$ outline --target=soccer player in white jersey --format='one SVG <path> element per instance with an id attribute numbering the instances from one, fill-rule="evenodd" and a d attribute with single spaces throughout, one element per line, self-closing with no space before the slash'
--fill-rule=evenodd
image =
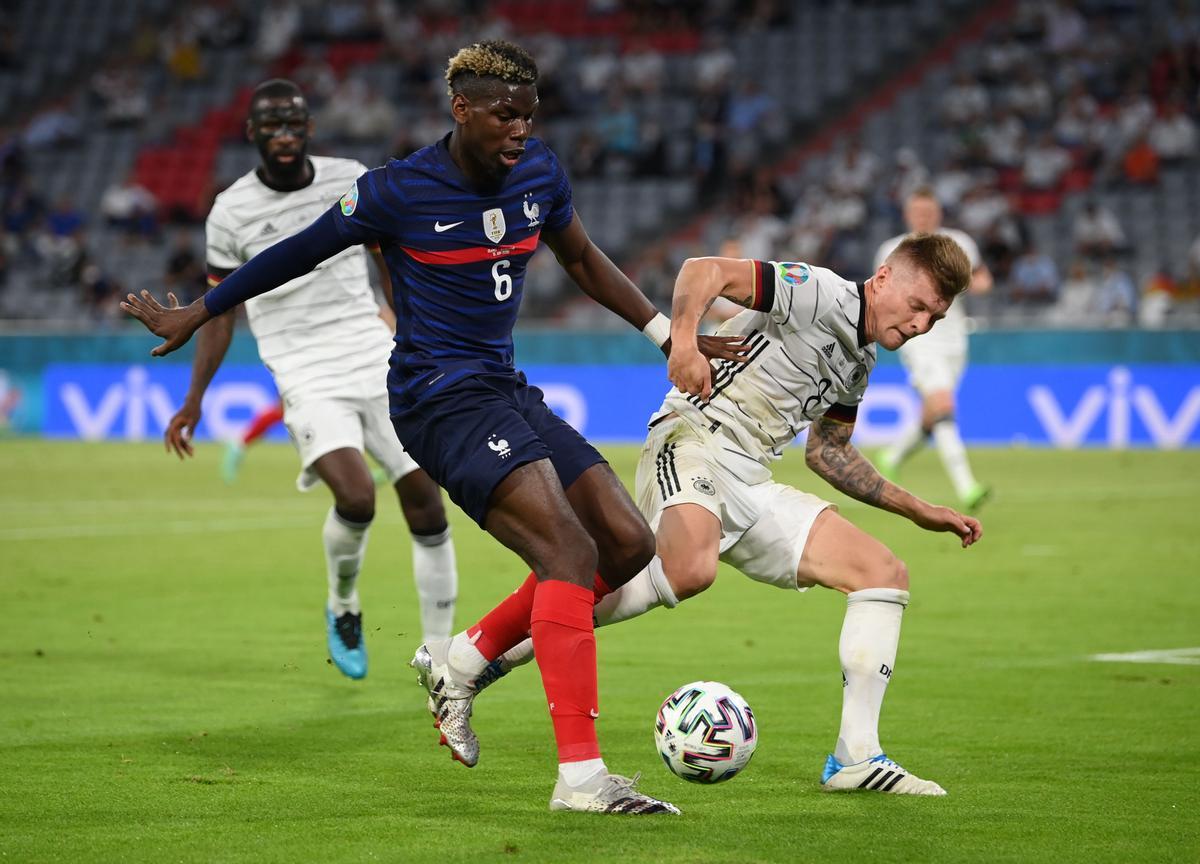
<path id="1" fill-rule="evenodd" d="M 811 469 L 845 494 L 907 518 L 924 529 L 956 534 L 965 549 L 983 536 L 979 521 L 952 509 L 927 503 L 882 477 L 850 442 L 857 410 L 876 359 L 875 342 L 894 350 L 941 320 L 970 279 L 970 266 L 962 249 L 946 236 L 920 233 L 905 239 L 862 286 L 849 282 L 828 269 L 802 264 L 715 258 L 689 259 L 680 271 L 674 291 L 669 377 L 675 385 L 651 420 L 636 477 L 637 504 L 656 534 L 658 557 L 634 579 L 600 601 L 594 612 L 598 626 L 626 620 L 657 606 L 671 606 L 710 587 L 722 560 L 756 581 L 799 592 L 818 585 L 846 593 L 848 603 L 839 644 L 843 681 L 843 710 L 836 747 L 823 768 L 823 790 L 869 790 L 893 794 L 944 795 L 936 782 L 917 778 L 884 754 L 877 727 L 885 691 L 895 667 L 902 615 L 910 597 L 907 567 L 886 546 L 839 515 L 835 506 L 812 494 L 772 481 L 770 465 L 807 426 L 806 461 Z M 749 307 L 722 326 L 719 336 L 743 336 L 751 348 L 747 363 L 723 361 L 714 369 L 696 349 L 697 326 L 706 309 L 719 296 Z M 530 656 L 527 641 L 476 675 L 476 692 Z"/>
<path id="2" fill-rule="evenodd" d="M 244 303 L 262 360 L 274 377 L 284 408 L 284 420 L 303 466 L 296 485 L 304 492 L 323 480 L 335 498 L 322 529 L 328 584 L 326 619 L 329 654 L 343 674 L 362 679 L 368 669 L 357 583 L 375 510 L 375 485 L 363 452 L 371 453 L 395 488 L 413 540 L 412 557 L 423 630 L 427 639 L 445 638 L 451 632 L 457 585 L 455 554 L 439 488 L 402 448 L 390 423 L 386 379 L 392 340 L 388 319 L 394 324 L 392 313 L 379 307 L 369 283 L 365 250 L 355 246 L 275 291 Z M 307 156 L 307 147 L 313 128 L 304 96 L 293 82 L 275 78 L 258 86 L 252 95 L 246 134 L 260 152 L 261 164 L 218 195 L 206 223 L 209 286 L 215 285 L 265 247 L 309 225 L 368 169 L 355 160 Z M 189 440 L 200 421 L 203 395 L 226 353 L 233 334 L 233 314 L 226 313 L 201 328 L 188 395 L 166 429 L 166 442 L 181 457 L 194 453 Z M 388 272 L 374 249 L 387 294 Z"/>
<path id="3" fill-rule="evenodd" d="M 955 304 L 935 331 L 905 343 L 898 352 L 910 384 L 922 398 L 922 412 L 920 422 L 912 426 L 889 448 L 879 455 L 876 465 L 884 476 L 895 481 L 902 464 L 922 448 L 931 436 L 963 507 L 970 511 L 977 509 L 988 497 L 990 489 L 975 479 L 955 418 L 956 392 L 966 366 L 968 347 L 967 320 L 962 304 Z M 910 232 L 938 233 L 951 237 L 966 252 L 972 268 L 970 292 L 984 294 L 992 288 L 992 274 L 982 261 L 976 243 L 962 231 L 942 227 L 942 208 L 931 187 L 920 187 L 910 194 L 904 203 L 904 220 Z M 874 257 L 877 268 L 907 235 L 898 235 L 882 243 Z"/>

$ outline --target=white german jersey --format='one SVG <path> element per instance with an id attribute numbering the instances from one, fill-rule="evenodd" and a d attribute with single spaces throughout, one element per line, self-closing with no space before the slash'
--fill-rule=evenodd
<path id="1" fill-rule="evenodd" d="M 944 352 L 965 353 L 967 348 L 967 317 L 961 302 L 953 302 L 942 319 L 927 333 L 910 339 L 899 349 L 901 354 L 918 351 L 924 348 Z M 949 228 L 942 228 L 934 232 L 951 238 L 963 249 L 967 256 L 973 272 L 981 266 L 981 257 L 977 246 L 970 236 L 960 230 Z M 908 235 L 902 234 L 884 241 L 877 251 L 874 264 L 876 270 Z"/>
<path id="2" fill-rule="evenodd" d="M 751 346 L 748 363 L 721 361 L 714 365 L 712 394 L 707 402 L 672 388 L 651 422 L 673 411 L 697 426 L 732 437 L 744 451 L 765 465 L 781 456 L 784 448 L 810 423 L 832 409 L 830 416 L 851 421 L 867 387 L 868 376 L 876 361 L 876 346 L 865 344 L 863 288 L 829 270 L 804 263 L 747 262 L 755 268 L 755 295 L 752 307 L 725 322 L 717 335 L 743 336 Z"/>
<path id="3" fill-rule="evenodd" d="M 387 363 L 392 347 L 392 334 L 378 316 L 379 309 L 368 278 L 366 250 L 356 245 L 321 263 L 315 270 L 245 302 L 248 318 L 263 363 L 273 375 L 281 395 L 287 402 L 340 391 L 348 380 L 377 380 L 380 388 L 386 388 Z M 220 279 L 215 274 L 237 268 L 263 249 L 302 230 L 327 211 L 367 168 L 355 160 L 311 156 L 315 176 L 310 186 L 294 191 L 277 191 L 264 184 L 253 170 L 243 176 L 218 196 L 206 222 L 207 259 L 211 285 Z"/>

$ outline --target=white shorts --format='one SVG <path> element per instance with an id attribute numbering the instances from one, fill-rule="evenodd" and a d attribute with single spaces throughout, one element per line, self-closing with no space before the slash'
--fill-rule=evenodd
<path id="1" fill-rule="evenodd" d="M 378 462 L 392 483 L 420 467 L 403 449 L 391 424 L 387 392 L 376 383 L 351 383 L 338 395 L 315 395 L 309 400 L 301 394 L 289 393 L 285 405 L 284 422 L 301 459 L 302 470 L 297 479 L 297 489 L 308 491 L 320 481 L 312 465 L 321 457 L 335 450 L 349 448 L 368 453 Z"/>
<path id="2" fill-rule="evenodd" d="M 909 384 L 924 397 L 939 391 L 956 392 L 966 365 L 966 350 L 952 345 L 943 345 L 936 342 L 925 344 L 922 338 L 902 345 L 898 353 L 900 360 L 907 372 Z"/>
<path id="3" fill-rule="evenodd" d="M 796 575 L 812 525 L 823 510 L 836 506 L 815 496 L 773 481 L 769 470 L 724 435 L 701 432 L 681 418 L 669 418 L 656 424 L 650 431 L 641 454 L 635 483 L 636 503 L 652 529 L 657 530 L 664 509 L 686 503 L 701 505 L 721 522 L 720 559 L 752 579 L 782 588 L 797 589 Z"/>

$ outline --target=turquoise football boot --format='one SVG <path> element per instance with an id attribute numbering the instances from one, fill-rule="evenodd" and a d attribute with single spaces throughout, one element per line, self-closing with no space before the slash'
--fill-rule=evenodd
<path id="1" fill-rule="evenodd" d="M 332 610 L 326 608 L 328 650 L 330 657 L 337 668 L 348 677 L 355 680 L 365 678 L 367 671 L 367 656 L 362 628 L 362 615 L 348 612 L 335 618 Z"/>

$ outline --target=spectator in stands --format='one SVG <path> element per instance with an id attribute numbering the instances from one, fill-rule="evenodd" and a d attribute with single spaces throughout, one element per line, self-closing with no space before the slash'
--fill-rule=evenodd
<path id="1" fill-rule="evenodd" d="M 1009 296 L 1014 303 L 1042 305 L 1054 302 L 1057 298 L 1059 287 L 1059 275 L 1053 258 L 1037 248 L 1036 243 L 1031 240 L 1027 245 L 1024 251 L 1013 263 Z"/>
<path id="2" fill-rule="evenodd" d="M 181 304 L 185 305 L 205 292 L 205 272 L 203 264 L 196 252 L 194 239 L 191 231 L 181 230 L 175 234 L 173 247 L 167 260 L 164 276 L 166 287 L 178 297 Z"/>
<path id="3" fill-rule="evenodd" d="M 1161 328 L 1167 325 L 1174 301 L 1180 292 L 1181 286 L 1165 266 L 1161 264 L 1143 281 L 1141 298 L 1138 304 L 1137 324 L 1142 327 Z"/>
<path id="4" fill-rule="evenodd" d="M 863 196 L 874 187 L 879 171 L 879 160 L 874 154 L 864 149 L 858 137 L 852 139 L 844 151 L 834 158 L 829 170 L 829 179 L 831 187 L 839 193 L 858 196 Z"/>
<path id="5" fill-rule="evenodd" d="M 332 137 L 362 142 L 373 142 L 387 139 L 400 125 L 400 116 L 395 107 L 364 79 L 350 76 L 337 90 L 329 101 L 321 116 L 321 121 Z"/>
<path id="6" fill-rule="evenodd" d="M 941 110 L 943 118 L 951 125 L 967 125 L 976 123 L 986 116 L 990 102 L 987 89 L 968 71 L 963 69 L 956 74 L 953 84 L 947 88 L 941 99 Z"/>
<path id="7" fill-rule="evenodd" d="M 944 210 L 956 210 L 967 190 L 973 186 L 975 181 L 971 172 L 967 170 L 961 159 L 957 157 L 951 157 L 948 161 L 945 168 L 937 173 L 927 185 L 931 185 Z M 918 187 L 914 186 L 910 191 Z"/>
<path id="8" fill-rule="evenodd" d="M 587 53 L 577 64 L 576 73 L 579 86 L 585 97 L 596 98 L 609 89 L 618 72 L 618 63 L 614 46 L 607 40 L 594 40 L 589 45 Z"/>
<path id="9" fill-rule="evenodd" d="M 96 263 L 87 263 L 82 267 L 79 287 L 83 304 L 93 320 L 99 323 L 111 322 L 122 316 L 119 308 L 117 299 L 125 292 L 120 284 L 106 276 Z"/>
<path id="10" fill-rule="evenodd" d="M 627 92 L 642 95 L 656 94 L 661 91 L 665 74 L 665 62 L 662 54 L 654 49 L 647 39 L 639 37 L 630 40 L 621 59 L 621 79 Z"/>
<path id="11" fill-rule="evenodd" d="M 101 212 L 107 224 L 122 230 L 128 239 L 146 239 L 157 235 L 157 201 L 151 192 L 139 184 L 131 173 L 124 181 L 112 184 L 103 194 L 100 204 Z"/>
<path id="12" fill-rule="evenodd" d="M 80 139 L 81 129 L 79 121 L 69 110 L 65 99 L 37 113 L 26 126 L 23 137 L 25 145 L 32 150 L 37 151 L 75 143 Z"/>
<path id="13" fill-rule="evenodd" d="M 1006 104 L 1023 121 L 1035 128 L 1042 128 L 1048 123 L 1053 113 L 1054 103 L 1053 95 L 1040 69 L 1031 64 L 1022 67 L 1015 80 L 1007 89 Z"/>
<path id="14" fill-rule="evenodd" d="M 1159 170 L 1159 157 L 1149 142 L 1149 132 L 1143 132 L 1137 136 L 1125 155 L 1122 163 L 1124 180 L 1133 185 L 1145 186 L 1157 183 Z"/>
<path id="15" fill-rule="evenodd" d="M 1182 98 L 1175 96 L 1166 103 L 1161 114 L 1153 123 L 1149 132 L 1149 143 L 1161 161 L 1167 163 L 1181 161 L 1192 158 L 1196 154 L 1197 136 L 1196 124 L 1183 110 Z"/>
<path id="16" fill-rule="evenodd" d="M 1073 239 L 1077 253 L 1090 258 L 1109 256 L 1116 252 L 1124 250 L 1127 244 L 1124 231 L 1116 216 L 1108 207 L 1100 205 L 1094 199 L 1089 199 L 1075 219 L 1072 231 Z"/>
<path id="17" fill-rule="evenodd" d="M 577 136 L 569 152 L 570 167 L 569 176 L 580 179 L 598 177 L 604 173 L 604 161 L 605 157 L 604 144 L 592 128 L 586 126 Z"/>
<path id="18" fill-rule="evenodd" d="M 172 21 L 165 34 L 161 37 L 160 46 L 162 61 L 175 80 L 182 83 L 188 83 L 200 80 L 204 74 L 204 67 L 199 40 L 199 35 L 189 16 L 179 16 Z"/>
<path id="19" fill-rule="evenodd" d="M 605 151 L 605 171 L 611 176 L 627 176 L 632 172 L 640 146 L 639 117 L 630 105 L 623 91 L 618 87 L 613 87 L 608 93 L 604 109 L 595 121 L 595 129 Z"/>
<path id="20" fill-rule="evenodd" d="M 1097 299 L 1099 312 L 1105 325 L 1111 327 L 1126 327 L 1134 323 L 1137 303 L 1137 293 L 1132 279 L 1119 265 L 1115 257 L 1109 256 L 1104 261 L 1102 268 Z"/>
<path id="21" fill-rule="evenodd" d="M 1044 19 L 1044 46 L 1054 55 L 1068 54 L 1081 48 L 1087 35 L 1087 23 L 1076 7 L 1075 3 L 1058 0 L 1046 11 Z"/>
<path id="22" fill-rule="evenodd" d="M 95 74 L 91 81 L 91 92 L 101 105 L 106 122 L 110 125 L 139 125 L 149 113 L 149 99 L 140 73 L 135 67 L 116 61 Z"/>
<path id="23" fill-rule="evenodd" d="M 1095 279 L 1088 270 L 1088 266 L 1082 258 L 1076 258 L 1071 263 L 1067 278 L 1061 286 L 1057 303 L 1047 316 L 1047 322 L 1053 326 L 1082 328 L 1099 322 L 1098 300 L 1099 288 Z"/>
<path id="24" fill-rule="evenodd" d="M 259 60 L 268 63 L 279 58 L 288 50 L 299 34 L 302 20 L 299 4 L 293 0 L 269 0 L 258 16 L 258 33 L 255 46 L 255 53 Z"/>
<path id="25" fill-rule="evenodd" d="M 983 128 L 982 139 L 988 164 L 998 168 L 1020 167 L 1023 157 L 1026 133 L 1024 125 L 1012 110 L 1006 107 L 993 112 L 991 119 Z"/>
<path id="26" fill-rule="evenodd" d="M 731 78 L 736 65 L 736 58 L 730 49 L 722 32 L 714 30 L 704 32 L 699 50 L 693 57 L 694 79 L 697 90 L 709 90 L 718 87 Z"/>
<path id="27" fill-rule="evenodd" d="M 1063 177 L 1072 164 L 1071 158 L 1068 152 L 1056 143 L 1052 132 L 1046 130 L 1034 145 L 1028 148 L 1025 154 L 1022 169 L 1022 178 L 1025 186 L 1033 190 L 1044 191 L 1057 189 L 1060 185 Z"/>
<path id="28" fill-rule="evenodd" d="M 1121 141 L 1127 146 L 1133 144 L 1151 125 L 1155 118 L 1154 105 L 1143 88 L 1136 83 L 1130 81 L 1116 108 L 1116 122 Z"/>

